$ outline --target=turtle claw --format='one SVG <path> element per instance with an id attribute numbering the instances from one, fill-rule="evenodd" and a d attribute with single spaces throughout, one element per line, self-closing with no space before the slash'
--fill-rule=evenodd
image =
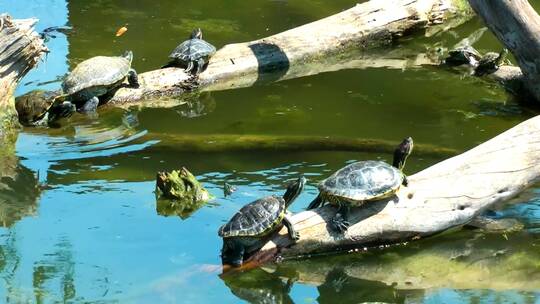
<path id="1" fill-rule="evenodd" d="M 344 233 L 350 226 L 350 222 L 344 219 L 343 218 L 342 216 L 338 214 L 338 215 L 331 220 L 331 223 L 334 229 L 340 233 Z"/>
<path id="2" fill-rule="evenodd" d="M 300 234 L 299 233 L 295 231 L 292 240 L 293 238 L 293 240 L 296 244 L 296 240 L 297 242 L 300 238 Z"/>

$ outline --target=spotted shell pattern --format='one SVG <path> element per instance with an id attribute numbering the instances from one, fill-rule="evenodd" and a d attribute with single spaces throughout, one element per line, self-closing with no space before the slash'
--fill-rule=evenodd
<path id="1" fill-rule="evenodd" d="M 173 52 L 169 56 L 170 59 L 184 61 L 184 62 L 195 61 L 206 56 L 210 56 L 216 52 L 216 48 L 209 43 L 201 39 L 190 39 L 183 42 L 175 48 Z"/>
<path id="2" fill-rule="evenodd" d="M 279 196 L 269 196 L 257 200 L 246 205 L 239 210 L 231 219 L 228 223 L 220 227 L 218 234 L 221 237 L 261 237 L 271 232 L 276 226 L 280 224 L 285 216 L 286 206 L 284 199 Z"/>
<path id="3" fill-rule="evenodd" d="M 404 176 L 402 172 L 396 168 L 382 161 L 360 161 L 348 165 L 334 173 L 332 176 L 322 181 L 319 185 L 319 189 L 322 194 L 329 202 L 334 203 L 338 201 L 345 201 L 355 205 L 361 205 L 364 201 L 380 199 L 388 196 L 396 192 L 399 188 L 404 180 Z"/>
<path id="4" fill-rule="evenodd" d="M 117 57 L 97 56 L 86 60 L 77 65 L 73 71 L 69 75 L 62 84 L 63 93 L 70 95 L 91 87 L 102 86 L 108 86 L 116 83 L 124 79 L 130 70 L 131 62 L 130 58 L 122 57 Z"/>

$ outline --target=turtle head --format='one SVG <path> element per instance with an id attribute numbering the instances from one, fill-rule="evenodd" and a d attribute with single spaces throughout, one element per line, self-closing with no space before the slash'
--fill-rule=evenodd
<path id="1" fill-rule="evenodd" d="M 202 39 L 202 30 L 199 28 L 197 28 L 193 30 L 190 36 L 191 39 Z"/>
<path id="2" fill-rule="evenodd" d="M 496 60 L 496 64 L 499 66 L 502 65 L 506 58 L 508 54 L 508 50 L 507 48 L 503 48 L 499 53 L 499 55 Z"/>
<path id="3" fill-rule="evenodd" d="M 401 142 L 395 150 L 394 153 L 393 166 L 399 169 L 400 170 L 402 170 L 405 165 L 408 156 L 412 153 L 413 147 L 413 140 L 411 137 L 407 137 Z"/>
<path id="4" fill-rule="evenodd" d="M 130 50 L 127 51 L 126 50 L 122 56 L 123 57 L 125 58 L 131 63 L 133 59 L 133 52 Z"/>
<path id="5" fill-rule="evenodd" d="M 303 190 L 304 186 L 306 182 L 306 178 L 302 176 L 290 184 L 287 188 L 286 192 L 284 193 L 283 197 L 287 206 L 288 207 L 299 195 Z"/>

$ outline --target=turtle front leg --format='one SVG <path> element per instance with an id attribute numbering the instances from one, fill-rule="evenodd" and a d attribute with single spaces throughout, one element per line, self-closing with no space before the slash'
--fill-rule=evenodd
<path id="1" fill-rule="evenodd" d="M 197 60 L 197 66 L 196 75 L 200 74 L 203 70 L 205 66 L 206 62 L 205 62 L 204 58 L 201 58 Z"/>
<path id="2" fill-rule="evenodd" d="M 243 259 L 245 251 L 245 247 L 240 241 L 232 239 L 227 238 L 223 240 L 223 245 L 221 253 L 222 265 L 231 265 L 235 267 L 240 267 L 243 263 Z"/>
<path id="3" fill-rule="evenodd" d="M 67 118 L 71 116 L 76 110 L 76 109 L 75 105 L 68 101 L 66 101 L 60 104 L 54 105 L 49 109 L 48 122 L 49 123 L 53 123 L 57 120 L 63 118 Z"/>
<path id="4" fill-rule="evenodd" d="M 138 88 L 140 86 L 137 72 L 133 69 L 129 69 L 127 77 L 129 85 L 134 88 Z"/>
<path id="5" fill-rule="evenodd" d="M 337 232 L 344 233 L 349 228 L 350 224 L 349 219 L 350 207 L 348 204 L 344 203 L 339 203 L 339 207 L 337 212 L 331 221 L 332 226 Z"/>
<path id="6" fill-rule="evenodd" d="M 189 61 L 187 66 L 185 70 L 186 73 L 191 73 L 191 71 L 192 71 L 194 67 L 194 63 L 193 61 Z"/>
<path id="7" fill-rule="evenodd" d="M 99 100 L 98 97 L 94 96 L 93 97 L 87 100 L 78 110 L 80 113 L 89 114 L 95 113 L 99 104 Z"/>
<path id="8" fill-rule="evenodd" d="M 300 239 L 300 235 L 299 234 L 294 228 L 288 216 L 285 216 L 283 220 L 284 227 L 285 226 L 286 226 L 288 230 L 288 234 L 291 239 L 296 243 L 296 241 Z"/>
<path id="9" fill-rule="evenodd" d="M 403 182 L 402 180 L 402 185 L 407 187 L 409 183 L 408 180 L 407 176 L 404 175 Z"/>

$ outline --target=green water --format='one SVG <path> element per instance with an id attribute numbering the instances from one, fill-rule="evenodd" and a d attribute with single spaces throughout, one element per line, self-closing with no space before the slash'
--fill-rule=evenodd
<path id="1" fill-rule="evenodd" d="M 497 86 L 437 68 L 420 69 L 350 69 L 237 90 L 214 92 L 201 98 L 200 106 L 181 105 L 170 108 L 150 108 L 110 109 L 99 112 L 99 120 L 74 116 L 59 129 L 23 129 L 17 141 L 17 155 L 21 158 L 18 181 L 12 186 L 18 193 L 0 190 L 0 196 L 11 203 L 2 207 L 0 237 L 0 300 L 7 303 L 52 303 L 56 302 L 123 303 L 235 303 L 243 301 L 259 303 L 354 303 L 370 301 L 408 303 L 540 303 L 540 186 L 528 190 L 516 199 L 496 207 L 499 216 L 520 219 L 525 225 L 524 231 L 503 235 L 468 230 L 454 232 L 404 245 L 266 266 L 246 273 L 220 278 L 218 228 L 243 205 L 261 196 L 282 192 L 287 181 L 303 173 L 309 179 L 308 185 L 291 210 L 300 212 L 316 195 L 315 183 L 351 160 L 374 158 L 390 160 L 391 155 L 342 152 L 265 152 L 219 153 L 186 152 L 167 140 L 177 135 L 222 134 L 306 135 L 369 138 L 397 141 L 410 134 L 417 143 L 432 144 L 464 151 L 537 114 L 535 110 L 517 104 Z M 170 50 L 197 26 L 203 28 L 206 38 L 219 48 L 227 43 L 253 40 L 336 13 L 356 4 L 352 1 L 261 0 L 257 1 L 147 1 L 104 0 L 94 1 L 33 0 L 0 1 L 0 11 L 7 11 L 18 17 L 39 16 L 38 28 L 67 23 L 75 29 L 66 37 L 60 35 L 49 42 L 50 56 L 23 81 L 19 94 L 38 87 L 59 88 L 59 78 L 77 63 L 91 56 L 118 54 L 129 48 L 135 53 L 134 67 L 140 72 L 163 65 Z M 187 166 L 217 198 L 187 219 L 157 213 L 153 190 L 156 171 Z M 430 38 L 406 39 L 393 47 L 422 51 L 436 43 L 449 47 L 483 25 L 475 19 L 459 27 Z M 406 173 L 414 173 L 443 159 L 413 155 L 407 163 Z M 483 51 L 501 48 L 488 31 L 476 46 Z M 225 180 L 239 188 L 231 197 L 223 198 L 222 185 Z M 39 179 L 49 187 L 39 194 L 32 186 L 39 171 Z M 117 28 L 128 23 L 128 32 L 120 38 L 113 36 Z"/>

